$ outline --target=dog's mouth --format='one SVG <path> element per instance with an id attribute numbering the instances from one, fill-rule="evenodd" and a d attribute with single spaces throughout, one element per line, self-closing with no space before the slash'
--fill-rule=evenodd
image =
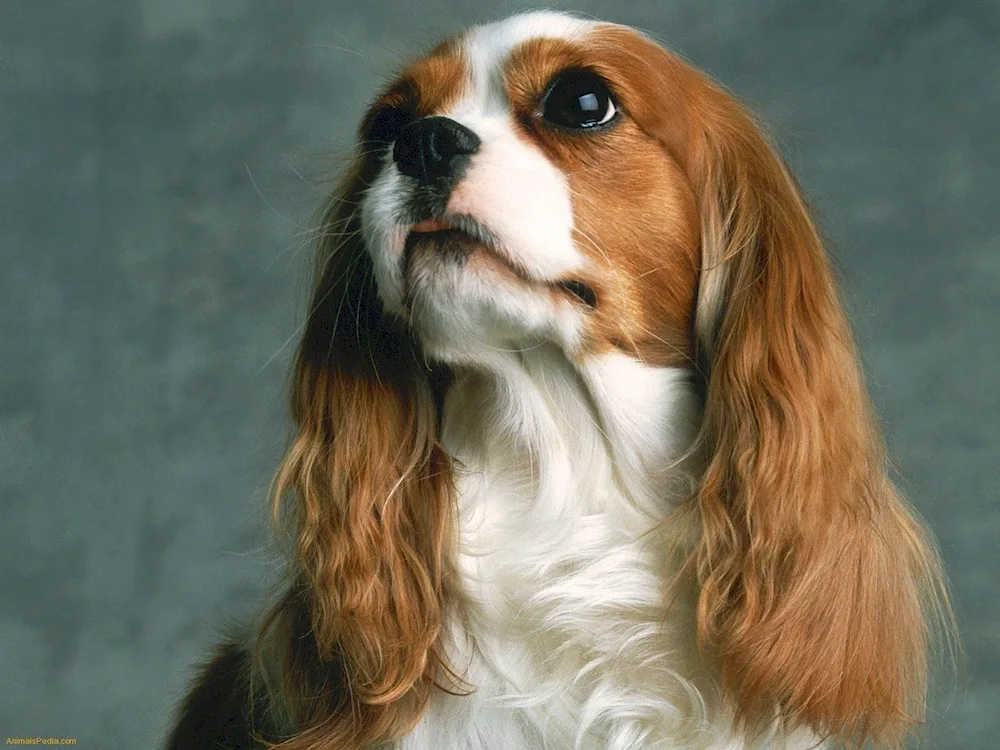
<path id="1" fill-rule="evenodd" d="M 487 227 L 472 217 L 465 215 L 443 215 L 424 218 L 414 223 L 411 227 L 405 241 L 403 260 L 404 266 L 409 272 L 418 256 L 433 256 L 434 261 L 460 267 L 469 265 L 474 256 L 476 265 L 488 266 L 495 272 L 518 280 L 525 283 L 539 283 L 503 247 L 496 235 Z"/>
<path id="2" fill-rule="evenodd" d="M 430 217 L 418 222 L 411 227 L 411 233 L 424 234 L 431 234 L 439 232 L 454 231 L 458 231 L 453 221 L 447 220 L 442 217 Z"/>
<path id="3" fill-rule="evenodd" d="M 428 216 L 414 223 L 411 227 L 405 241 L 403 262 L 408 269 L 417 252 L 433 252 L 439 259 L 463 266 L 477 251 L 495 269 L 512 276 L 526 284 L 545 287 L 556 290 L 588 308 L 595 308 L 597 304 L 597 295 L 592 286 L 583 280 L 576 278 L 548 281 L 535 278 L 519 263 L 506 252 L 496 235 L 487 227 L 473 217 L 466 215 Z"/>
<path id="4" fill-rule="evenodd" d="M 472 217 L 464 215 L 450 215 L 446 216 L 432 216 L 421 219 L 412 225 L 406 240 L 407 248 L 411 251 L 411 246 L 426 243 L 436 249 L 457 252 L 459 256 L 466 256 L 477 247 L 490 252 L 506 265 L 516 272 L 523 274 L 524 270 L 504 253 L 496 236 L 484 225 Z"/>

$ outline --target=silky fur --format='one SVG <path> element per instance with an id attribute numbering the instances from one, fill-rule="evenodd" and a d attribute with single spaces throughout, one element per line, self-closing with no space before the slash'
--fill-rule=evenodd
<path id="1" fill-rule="evenodd" d="M 379 97 L 362 125 L 358 157 L 324 216 L 313 298 L 293 374 L 292 413 L 299 430 L 273 484 L 276 515 L 290 531 L 289 585 L 255 637 L 248 700 L 269 706 L 259 744 L 296 750 L 395 746 L 398 750 L 561 748 L 796 748 L 838 743 L 896 745 L 921 721 L 931 630 L 950 618 L 941 571 L 930 540 L 886 476 L 885 459 L 829 264 L 795 182 L 749 115 L 726 92 L 634 30 L 545 12 L 479 28 L 418 61 Z M 403 269 L 407 226 L 398 223 L 409 187 L 393 166 L 383 134 L 404 115 L 450 115 L 482 136 L 484 155 L 456 190 L 462 211 L 496 231 L 463 265 L 418 247 Z M 531 96 L 561 67 L 584 65 L 606 77 L 622 111 L 618 126 L 590 139 L 551 132 L 532 119 Z M 529 185 L 541 196 L 490 222 L 490 194 L 517 202 Z M 593 309 L 566 294 L 559 281 L 582 278 L 597 292 Z"/>

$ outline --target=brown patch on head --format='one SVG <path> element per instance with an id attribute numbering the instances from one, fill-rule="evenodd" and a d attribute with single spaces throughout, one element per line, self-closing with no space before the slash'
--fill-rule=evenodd
<path id="1" fill-rule="evenodd" d="M 581 280 L 594 289 L 598 301 L 590 318 L 588 350 L 623 349 L 652 365 L 688 365 L 693 355 L 692 320 L 699 268 L 699 215 L 695 196 L 678 154 L 687 130 L 682 111 L 671 126 L 675 134 L 670 140 L 654 136 L 642 123 L 651 108 L 662 118 L 663 91 L 651 90 L 649 74 L 637 62 L 644 40 L 636 34 L 601 25 L 585 37 L 585 44 L 569 40 L 535 39 L 517 47 L 507 60 L 504 76 L 514 115 L 522 136 L 537 146 L 567 178 L 574 213 L 575 243 L 595 269 L 591 277 Z M 550 84 L 562 71 L 582 69 L 595 73 L 608 83 L 620 113 L 616 122 L 605 128 L 577 132 L 549 124 L 540 118 L 541 103 Z"/>

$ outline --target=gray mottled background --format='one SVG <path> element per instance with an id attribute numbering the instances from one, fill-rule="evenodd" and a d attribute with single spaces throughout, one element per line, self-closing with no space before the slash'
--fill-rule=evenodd
<path id="1" fill-rule="evenodd" d="M 82 748 L 154 748 L 191 670 L 221 624 L 253 612 L 273 575 L 263 508 L 266 486 L 286 439 L 285 374 L 303 309 L 310 224 L 366 100 L 378 83 L 405 55 L 470 22 L 500 17 L 521 6 L 507 2 L 148 0 L 2 0 L 0 15 L 0 736 L 75 736 Z M 1000 229 L 1000 10 L 997 2 L 812 1 L 597 0 L 555 5 L 648 29 L 743 96 L 769 123 L 814 204 L 837 257 L 872 389 L 908 494 L 936 531 L 951 578 L 968 660 L 957 678 L 937 690 L 924 746 L 986 750 L 1000 747 L 1000 460 Z"/>

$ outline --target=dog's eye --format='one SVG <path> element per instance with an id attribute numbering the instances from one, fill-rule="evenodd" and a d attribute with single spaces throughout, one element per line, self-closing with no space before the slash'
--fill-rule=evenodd
<path id="1" fill-rule="evenodd" d="M 577 129 L 587 129 L 609 124 L 615 117 L 618 110 L 606 83 L 596 74 L 583 70 L 573 70 L 564 72 L 555 78 L 549 87 L 542 101 L 542 118 L 548 122 L 563 127 Z"/>

